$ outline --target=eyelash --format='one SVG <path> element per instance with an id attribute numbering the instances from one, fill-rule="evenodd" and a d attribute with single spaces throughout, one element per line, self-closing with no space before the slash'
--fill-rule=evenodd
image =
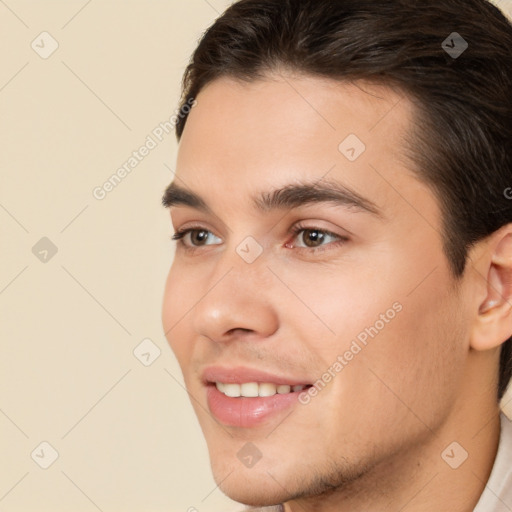
<path id="1" fill-rule="evenodd" d="M 299 224 L 291 228 L 290 232 L 296 238 L 302 231 L 316 231 L 325 235 L 331 236 L 339 240 L 316 247 L 308 248 L 310 247 L 295 247 L 296 250 L 309 252 L 314 254 L 339 247 L 349 240 L 348 238 L 334 233 L 330 231 L 313 226 L 307 226 Z M 200 246 L 189 246 L 185 244 L 184 237 L 189 233 L 195 231 L 205 231 L 209 233 L 212 232 L 200 226 L 193 226 L 182 230 L 178 230 L 171 236 L 171 240 L 176 241 L 186 250 L 192 252 L 202 247 Z"/>

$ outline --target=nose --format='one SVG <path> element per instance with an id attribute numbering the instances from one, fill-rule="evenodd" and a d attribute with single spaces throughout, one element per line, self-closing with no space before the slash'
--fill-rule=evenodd
<path id="1" fill-rule="evenodd" d="M 205 336 L 216 342 L 226 342 L 242 337 L 264 338 L 273 334 L 278 328 L 278 316 L 275 302 L 277 298 L 273 291 L 276 285 L 274 277 L 266 265 L 265 252 L 253 263 L 247 263 L 234 250 L 225 254 L 216 261 L 216 266 L 206 281 L 202 283 L 201 290 L 203 294 L 192 313 L 193 328 L 197 334 Z"/>

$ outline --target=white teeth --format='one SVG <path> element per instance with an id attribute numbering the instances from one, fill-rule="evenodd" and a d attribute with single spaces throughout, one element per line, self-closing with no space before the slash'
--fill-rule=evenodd
<path id="1" fill-rule="evenodd" d="M 258 383 L 254 382 L 249 382 L 251 383 L 245 383 L 241 384 L 241 393 L 240 391 L 241 396 L 248 397 L 257 397 L 259 394 L 259 388 Z"/>
<path id="2" fill-rule="evenodd" d="M 263 383 L 259 385 L 259 396 L 262 397 L 267 397 L 275 395 L 277 391 L 277 386 L 273 384 L 269 383 Z"/>
<path id="3" fill-rule="evenodd" d="M 224 383 L 224 388 L 223 393 L 228 396 L 231 397 L 239 397 L 240 395 L 241 388 L 240 384 L 232 383 Z"/>
<path id="4" fill-rule="evenodd" d="M 299 385 L 292 386 L 288 385 L 278 385 L 271 383 L 264 383 L 250 382 L 241 384 L 216 382 L 215 384 L 217 389 L 229 397 L 269 397 L 278 394 L 284 394 L 303 390 L 307 386 Z"/>

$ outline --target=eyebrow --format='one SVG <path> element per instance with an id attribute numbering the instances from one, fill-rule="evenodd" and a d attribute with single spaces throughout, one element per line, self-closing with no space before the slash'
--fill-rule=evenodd
<path id="1" fill-rule="evenodd" d="M 280 188 L 266 192 L 261 192 L 256 196 L 251 197 L 252 203 L 257 210 L 263 213 L 275 210 L 292 209 L 311 204 L 328 203 L 338 206 L 344 206 L 362 212 L 366 212 L 378 217 L 382 217 L 382 213 L 375 203 L 346 186 L 336 181 L 323 180 L 315 183 L 291 183 Z M 174 206 L 187 206 L 214 215 L 213 211 L 199 194 L 178 185 L 173 181 L 166 189 L 162 198 L 162 205 L 167 208 Z"/>

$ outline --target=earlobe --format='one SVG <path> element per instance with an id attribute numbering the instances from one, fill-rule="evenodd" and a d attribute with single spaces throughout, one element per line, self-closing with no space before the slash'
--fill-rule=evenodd
<path id="1" fill-rule="evenodd" d="M 490 258 L 483 259 L 488 262 L 486 268 L 486 297 L 478 306 L 478 313 L 474 323 L 471 338 L 471 347 L 476 350 L 488 350 L 498 347 L 512 335 L 512 223 L 503 227 L 492 235 L 486 242 Z"/>

